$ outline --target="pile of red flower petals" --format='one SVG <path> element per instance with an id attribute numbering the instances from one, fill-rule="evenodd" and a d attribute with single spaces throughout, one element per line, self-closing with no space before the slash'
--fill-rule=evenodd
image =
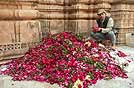
<path id="1" fill-rule="evenodd" d="M 62 32 L 62 33 L 43 38 L 42 43 L 37 46 L 33 48 L 29 49 L 29 51 L 27 51 L 23 57 L 17 58 L 13 60 L 7 64 L 7 69 L 3 71 L 1 71 L 2 74 L 6 74 L 12 76 L 14 81 L 15 80 L 34 80 L 44 82 L 44 81 L 53 84 L 55 83 L 64 88 L 72 88 L 77 79 L 83 81 L 83 88 L 87 88 L 87 86 L 94 84 L 99 80 L 104 79 L 109 79 L 117 77 L 127 78 L 127 76 L 123 70 L 114 60 L 110 55 L 108 50 L 104 48 L 97 45 L 94 41 L 90 40 L 88 41 L 92 44 L 90 46 L 86 46 L 84 41 L 81 40 L 79 35 L 75 35 L 71 33 L 66 32 Z M 90 79 L 85 79 L 85 78 L 88 74 L 89 75 Z"/>

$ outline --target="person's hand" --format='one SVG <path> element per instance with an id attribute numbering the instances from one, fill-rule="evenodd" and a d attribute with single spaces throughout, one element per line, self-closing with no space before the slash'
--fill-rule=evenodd
<path id="1" fill-rule="evenodd" d="M 99 32 L 100 31 L 104 28 L 99 28 Z"/>
<path id="2" fill-rule="evenodd" d="M 103 28 L 99 28 L 95 31 L 97 32 L 101 31 Z"/>
<path id="3" fill-rule="evenodd" d="M 103 28 L 101 28 L 95 27 L 97 28 L 93 28 L 93 32 L 98 32 L 102 31 Z"/>

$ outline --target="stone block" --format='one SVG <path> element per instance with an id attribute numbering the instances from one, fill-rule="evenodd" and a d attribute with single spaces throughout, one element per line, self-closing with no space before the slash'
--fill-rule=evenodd
<path id="1" fill-rule="evenodd" d="M 64 19 L 65 16 L 66 15 L 61 12 L 40 12 L 40 18 L 45 19 L 54 19 L 52 20 L 57 19 Z"/>
<path id="2" fill-rule="evenodd" d="M 53 34 L 61 32 L 65 31 L 64 30 L 64 25 L 67 25 L 65 24 L 64 24 L 64 20 L 51 20 L 50 23 L 50 32 Z"/>
<path id="3" fill-rule="evenodd" d="M 38 0 L 39 3 L 48 4 L 63 4 L 64 2 L 64 0 Z M 68 0 L 65 0 L 66 3 L 68 3 Z"/>
<path id="4" fill-rule="evenodd" d="M 39 4 L 37 9 L 40 11 L 63 11 L 64 7 L 60 5 L 56 5 L 46 4 Z"/>
<path id="5" fill-rule="evenodd" d="M 0 9 L 0 14 L 1 12 L 0 17 L 0 19 L 22 19 L 25 20 L 23 19 L 28 20 L 38 18 L 39 13 L 38 10 L 16 10 L 4 9 Z"/>
<path id="6" fill-rule="evenodd" d="M 40 25 L 39 21 L 32 21 L 28 20 L 30 21 L 0 21 L 0 32 L 1 30 L 0 35 L 0 44 L 4 44 L 18 42 L 36 42 L 40 40 L 41 36 L 41 32 Z"/>
<path id="7" fill-rule="evenodd" d="M 78 11 L 80 12 L 70 14 L 69 17 L 69 18 L 74 19 L 91 19 L 96 18 L 96 13 L 88 13 L 84 11 Z"/>
<path id="8" fill-rule="evenodd" d="M 65 25 L 68 25 L 64 23 L 66 23 L 65 20 L 55 20 L 57 19 L 53 20 L 47 20 L 49 19 L 45 20 L 40 20 L 41 25 L 41 29 L 43 36 L 47 36 L 47 33 L 51 32 L 53 34 L 58 33 L 64 31 Z"/>
<path id="9" fill-rule="evenodd" d="M 101 8 L 110 9 L 111 7 L 111 5 L 110 4 L 105 2 L 106 3 L 101 3 L 97 4 L 96 8 L 98 9 Z"/>

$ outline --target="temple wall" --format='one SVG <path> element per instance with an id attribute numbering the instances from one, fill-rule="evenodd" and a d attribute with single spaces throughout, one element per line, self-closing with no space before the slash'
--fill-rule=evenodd
<path id="1" fill-rule="evenodd" d="M 53 34 L 65 31 L 77 33 L 86 33 L 87 37 L 92 29 L 92 26 L 93 22 L 97 16 L 96 13 L 97 9 L 102 8 L 106 9 L 113 18 L 115 21 L 115 27 L 119 29 L 118 40 L 117 42 L 120 44 L 134 45 L 133 43 L 134 23 L 134 10 L 133 12 L 134 6 L 134 1 L 132 0 L 80 0 L 1 0 L 0 3 L 0 60 L 3 60 L 16 57 L 21 56 L 27 51 L 29 47 L 35 46 L 37 44 L 41 41 L 42 37 L 46 36 L 49 32 Z"/>
<path id="2" fill-rule="evenodd" d="M 125 0 L 127 1 L 119 0 L 114 0 L 112 4 L 111 12 L 112 16 L 113 17 L 115 21 L 115 25 L 119 30 L 118 39 L 118 43 L 121 44 L 125 44 L 130 46 L 134 46 L 134 34 L 133 36 L 134 32 L 134 9 L 133 11 L 134 7 L 134 1 L 132 0 Z"/>
<path id="3" fill-rule="evenodd" d="M 12 58 L 23 55 L 28 49 L 30 47 L 40 42 L 41 37 L 42 37 L 40 22 L 38 19 L 39 15 L 39 11 L 35 9 L 36 7 L 36 0 L 23 0 L 13 1 L 7 0 L 9 1 L 3 0 L 1 1 L 0 2 L 0 60 Z"/>

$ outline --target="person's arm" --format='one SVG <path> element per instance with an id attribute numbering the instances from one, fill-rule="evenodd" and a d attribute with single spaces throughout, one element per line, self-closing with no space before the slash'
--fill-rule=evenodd
<path id="1" fill-rule="evenodd" d="M 107 26 L 108 27 L 104 28 L 101 29 L 102 33 L 106 33 L 112 30 L 113 26 L 114 26 L 114 22 L 112 18 L 109 18 L 109 20 L 107 24 Z"/>
<path id="2" fill-rule="evenodd" d="M 93 28 L 92 26 L 93 32 L 97 32 L 100 31 L 100 27 L 99 29 L 96 19 L 93 23 Z"/>

